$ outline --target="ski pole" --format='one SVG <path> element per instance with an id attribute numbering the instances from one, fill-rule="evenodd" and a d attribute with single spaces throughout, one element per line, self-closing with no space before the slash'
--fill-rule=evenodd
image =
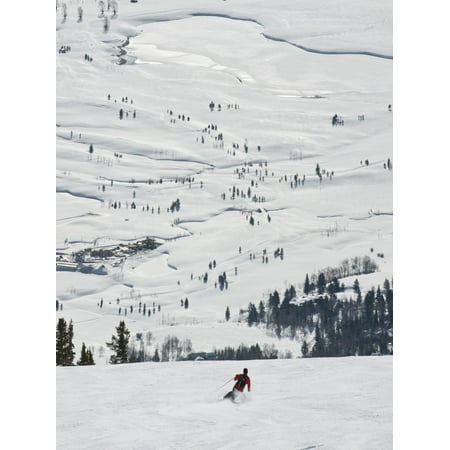
<path id="1" fill-rule="evenodd" d="M 235 378 L 233 377 L 231 378 L 218 388 L 216 389 L 218 390 L 225 386 L 227 384 Z"/>

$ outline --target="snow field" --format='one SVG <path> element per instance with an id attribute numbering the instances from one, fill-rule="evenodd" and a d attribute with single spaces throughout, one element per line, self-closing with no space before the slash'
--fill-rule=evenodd
<path id="1" fill-rule="evenodd" d="M 250 361 L 151 363 L 116 366 L 100 366 L 57 369 L 57 445 L 62 449 L 179 449 L 244 449 L 257 448 L 262 450 L 275 448 L 292 449 L 320 448 L 326 450 L 392 449 L 392 395 L 391 391 L 392 357 L 357 358 Z M 219 388 L 236 373 L 241 373 L 243 367 L 247 367 L 252 384 L 251 393 L 246 391 L 238 405 L 220 399 L 232 386 L 231 382 Z"/>
<path id="2" fill-rule="evenodd" d="M 151 332 L 154 338 L 146 350 L 153 353 L 168 335 L 190 340 L 196 353 L 243 344 L 273 345 L 284 355 L 300 356 L 301 342 L 268 335 L 264 327 L 249 327 L 238 319 L 240 310 L 294 284 L 300 301 L 304 276 L 338 265 L 346 258 L 370 256 L 380 265 L 377 273 L 344 279 L 347 296 L 356 277 L 364 291 L 393 278 L 392 225 L 392 172 L 382 167 L 392 155 L 392 115 L 386 108 L 392 101 L 392 59 L 392 12 L 391 2 L 284 0 L 275 2 L 194 0 L 188 7 L 182 0 L 148 2 L 120 2 L 118 17 L 110 19 L 110 30 L 105 34 L 96 2 L 68 4 L 69 18 L 64 24 L 57 12 L 56 49 L 70 44 L 71 51 L 57 55 L 56 250 L 67 256 L 86 248 L 107 248 L 152 236 L 163 244 L 155 250 L 137 253 L 120 262 L 104 261 L 107 276 L 57 271 L 55 292 L 63 307 L 55 316 L 74 321 L 74 343 L 78 358 L 82 342 L 94 348 L 95 367 L 57 368 L 57 448 L 159 449 L 206 448 L 367 449 L 391 449 L 392 423 L 392 357 L 299 360 L 247 361 L 255 390 L 239 406 L 216 401 L 227 391 L 216 388 L 241 368 L 243 361 L 211 362 L 146 363 L 117 367 L 109 366 L 106 345 L 121 319 L 133 334 Z M 266 199 L 262 203 L 239 197 L 231 199 L 232 186 Z M 139 302 L 162 307 L 150 317 L 137 313 Z M 225 271 L 230 287 L 222 292 L 213 285 Z M 345 122 L 345 126 L 331 127 L 331 118 L 336 112 Z M 76 24 L 76 6 L 83 4 L 84 20 Z M 180 199 L 180 212 L 166 212 L 174 200 Z M 306 182 L 293 189 L 290 184 L 295 175 Z M 284 260 L 273 257 L 275 249 L 284 248 Z M 321 183 L 316 173 L 317 163 L 325 172 Z M 189 309 L 182 308 L 179 300 L 188 297 Z M 231 321 L 225 322 L 225 307 L 230 307 Z M 214 137 L 223 132 L 223 149 Z M 264 250 L 269 258 L 268 265 L 261 262 Z M 207 265 L 215 259 L 217 266 L 210 270 Z M 293 44 L 314 50 L 305 52 Z M 214 112 L 207 106 L 214 100 Z"/>
<path id="3" fill-rule="evenodd" d="M 254 11 L 252 1 L 230 6 L 219 2 L 208 12 L 201 1 L 191 10 L 159 5 L 121 4 L 118 17 L 110 20 L 110 31 L 104 34 L 95 4 L 84 5 L 83 23 L 57 23 L 57 46 L 71 44 L 70 52 L 57 56 L 57 251 L 69 254 L 87 247 L 109 246 L 150 236 L 164 243 L 156 250 L 135 255 L 115 267 L 106 262 L 107 276 L 57 272 L 57 296 L 65 306 L 56 317 L 91 315 L 96 318 L 74 329 L 77 350 L 83 341 L 99 349 L 112 335 L 111 322 L 120 319 L 116 297 L 136 306 L 140 298 L 162 305 L 162 315 L 126 317 L 132 331 L 154 330 L 171 323 L 170 334 L 186 334 L 183 323 L 195 324 L 201 332 L 191 332 L 195 351 L 210 349 L 227 339 L 210 339 L 208 327 L 234 330 L 233 323 L 223 324 L 227 305 L 234 321 L 249 302 L 257 303 L 275 289 L 281 292 L 292 283 L 299 289 L 306 274 L 337 265 L 345 258 L 383 253 L 378 275 L 358 279 L 365 290 L 392 277 L 392 215 L 375 216 L 372 212 L 392 213 L 392 173 L 382 166 L 391 155 L 392 117 L 386 108 L 392 97 L 391 60 L 361 55 L 331 55 L 306 52 L 284 42 L 267 39 L 263 32 L 307 46 L 320 35 L 318 21 L 308 21 L 310 28 L 298 28 L 299 10 L 311 17 L 318 6 L 310 2 Z M 356 39 L 352 47 L 343 44 L 357 29 L 338 19 L 331 28 L 345 24 L 346 32 L 333 35 L 333 42 L 344 50 L 385 52 L 389 39 L 377 49 L 367 47 L 366 41 Z M 350 13 L 364 18 L 373 45 L 380 25 L 371 25 L 381 11 L 363 10 L 354 2 Z M 263 204 L 240 198 L 230 199 L 232 187 L 266 198 Z M 239 330 L 244 343 L 249 334 L 260 343 L 274 341 L 262 330 Z M 230 288 L 222 292 L 212 286 L 220 273 L 226 272 Z M 346 123 L 345 127 L 330 127 L 331 115 L 337 110 Z M 306 179 L 303 186 L 291 190 L 289 183 L 295 174 Z M 331 180 L 324 175 L 322 184 L 315 173 L 316 165 L 334 174 Z M 168 214 L 168 206 L 179 197 L 181 211 Z M 120 44 L 126 43 L 121 54 L 129 64 L 117 65 Z M 225 136 L 223 149 L 212 137 L 219 132 Z M 276 248 L 284 248 L 284 260 L 272 258 Z M 299 355 L 299 343 L 279 343 L 294 349 L 294 355 Z M 189 310 L 180 309 L 180 298 L 189 298 Z M 271 260 L 268 265 L 260 263 L 264 249 Z M 217 131 L 201 132 L 210 124 L 217 124 Z M 216 259 L 217 267 L 209 272 L 208 263 Z M 212 99 L 217 105 L 213 113 L 207 106 Z M 84 52 L 94 58 L 92 62 L 83 61 Z M 117 119 L 121 107 L 129 116 Z M 208 284 L 197 279 L 208 272 Z M 356 116 L 364 112 L 366 120 L 360 123 Z M 95 149 L 91 157 L 87 151 L 91 143 Z M 109 308 L 98 308 L 101 298 Z M 251 213 L 257 225 L 248 225 Z M 235 174 L 247 168 L 243 178 Z M 180 181 L 193 176 L 193 183 Z M 177 119 L 183 113 L 190 121 Z M 327 5 L 327 15 L 335 6 Z M 221 8 L 233 8 L 226 14 Z M 129 209 L 134 200 L 137 209 Z M 248 154 L 242 149 L 248 143 Z"/>

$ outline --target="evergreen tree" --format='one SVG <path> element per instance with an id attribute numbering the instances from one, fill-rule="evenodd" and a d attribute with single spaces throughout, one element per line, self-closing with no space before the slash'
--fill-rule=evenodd
<path id="1" fill-rule="evenodd" d="M 81 355 L 79 361 L 77 361 L 77 365 L 87 365 L 87 356 L 85 343 L 83 341 L 81 351 Z"/>
<path id="2" fill-rule="evenodd" d="M 92 352 L 90 349 L 87 349 L 87 357 L 88 365 L 95 365 L 95 364 Z"/>
<path id="3" fill-rule="evenodd" d="M 257 310 L 254 304 L 253 303 L 249 303 L 248 312 L 248 325 L 251 326 L 255 323 L 259 322 L 258 321 L 258 315 Z"/>
<path id="4" fill-rule="evenodd" d="M 259 320 L 260 322 L 264 322 L 265 321 L 265 317 L 266 315 L 264 303 L 261 301 L 260 301 L 258 310 L 259 316 Z"/>
<path id="5" fill-rule="evenodd" d="M 92 353 L 90 349 L 86 349 L 86 346 L 84 342 L 82 344 L 81 355 L 79 360 L 76 365 L 92 365 L 96 364 L 94 362 Z"/>
<path id="6" fill-rule="evenodd" d="M 124 321 L 120 321 L 119 325 L 116 329 L 117 336 L 112 336 L 111 342 L 106 343 L 107 347 L 113 350 L 115 354 L 110 357 L 110 364 L 120 364 L 128 362 L 128 345 L 130 337 L 130 332 L 126 327 Z"/>
<path id="7" fill-rule="evenodd" d="M 360 293 L 360 287 L 359 282 L 356 278 L 355 281 L 353 285 L 353 289 L 355 293 Z"/>
<path id="8" fill-rule="evenodd" d="M 275 290 L 274 292 L 270 294 L 269 299 L 269 308 L 271 308 L 278 307 L 280 303 L 279 293 Z"/>
<path id="9" fill-rule="evenodd" d="M 227 306 L 225 315 L 226 321 L 229 321 L 230 317 L 230 311 L 228 306 Z"/>
<path id="10" fill-rule="evenodd" d="M 315 357 L 325 356 L 324 355 L 325 346 L 324 344 L 324 340 L 318 324 L 316 324 L 315 333 L 315 343 L 312 350 L 311 355 Z"/>
<path id="11" fill-rule="evenodd" d="M 306 340 L 304 340 L 301 347 L 301 351 L 304 358 L 305 357 L 309 356 L 309 348 L 307 343 Z"/>
<path id="12" fill-rule="evenodd" d="M 67 325 L 64 319 L 60 318 L 57 323 L 56 336 L 56 366 L 64 365 L 64 358 L 65 342 L 67 331 Z"/>
<path id="13" fill-rule="evenodd" d="M 156 349 L 154 355 L 152 359 L 153 362 L 160 362 L 160 359 L 158 349 Z"/>
<path id="14" fill-rule="evenodd" d="M 325 276 L 323 273 L 319 273 L 318 279 L 317 282 L 317 286 L 318 292 L 319 294 L 323 294 L 325 290 L 326 285 L 326 281 Z"/>
<path id="15" fill-rule="evenodd" d="M 305 282 L 304 283 L 304 287 L 303 291 L 305 295 L 308 295 L 310 293 L 311 289 L 311 287 L 308 274 L 306 274 Z"/>
<path id="16" fill-rule="evenodd" d="M 60 318 L 57 323 L 56 336 L 56 365 L 61 366 L 69 366 L 73 365 L 73 361 L 75 356 L 73 340 L 73 324 L 71 320 L 68 326 L 64 318 Z"/>

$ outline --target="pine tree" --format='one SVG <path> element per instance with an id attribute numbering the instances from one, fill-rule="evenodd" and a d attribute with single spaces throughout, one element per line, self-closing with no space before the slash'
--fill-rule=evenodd
<path id="1" fill-rule="evenodd" d="M 89 349 L 87 349 L 87 357 L 88 365 L 95 365 L 95 363 L 93 357 L 92 351 Z"/>
<path id="2" fill-rule="evenodd" d="M 56 366 L 64 365 L 64 357 L 65 341 L 67 330 L 67 325 L 64 319 L 60 318 L 58 321 L 56 335 Z"/>
<path id="3" fill-rule="evenodd" d="M 324 356 L 324 352 L 325 348 L 324 341 L 322 334 L 319 328 L 318 324 L 316 324 L 315 333 L 315 343 L 312 350 L 311 355 L 312 356 L 317 357 Z"/>
<path id="4" fill-rule="evenodd" d="M 259 321 L 261 322 L 265 322 L 265 317 L 266 315 L 264 303 L 261 300 L 259 306 L 259 312 L 258 310 L 259 316 Z"/>
<path id="5" fill-rule="evenodd" d="M 254 304 L 253 303 L 249 303 L 248 312 L 248 325 L 251 326 L 255 323 L 259 322 L 258 321 L 258 313 L 256 308 Z"/>
<path id="6" fill-rule="evenodd" d="M 279 293 L 275 290 L 274 292 L 270 294 L 269 299 L 269 308 L 275 308 L 279 306 L 280 302 Z"/>
<path id="7" fill-rule="evenodd" d="M 79 361 L 77 361 L 77 365 L 87 365 L 87 356 L 85 343 L 83 342 L 82 344 L 81 353 Z"/>
<path id="8" fill-rule="evenodd" d="M 92 365 L 96 364 L 94 362 L 92 353 L 90 349 L 86 349 L 86 346 L 84 342 L 82 344 L 81 355 L 79 360 L 76 365 Z"/>
<path id="9" fill-rule="evenodd" d="M 60 318 L 58 321 L 56 333 L 56 365 L 65 366 L 69 366 L 73 365 L 74 356 L 75 356 L 73 340 L 73 324 L 71 320 L 68 326 L 64 318 Z"/>
<path id="10" fill-rule="evenodd" d="M 309 356 L 309 348 L 307 343 L 306 340 L 304 340 L 301 347 L 301 351 L 304 358 L 305 357 Z"/>
<path id="11" fill-rule="evenodd" d="M 230 317 L 230 311 L 228 306 L 227 306 L 225 315 L 226 321 L 229 321 Z"/>
<path id="12" fill-rule="evenodd" d="M 308 295 L 310 293 L 311 289 L 311 287 L 309 279 L 308 274 L 306 274 L 305 282 L 304 283 L 304 287 L 303 291 L 305 295 Z"/>
<path id="13" fill-rule="evenodd" d="M 120 364 L 128 362 L 128 345 L 130 337 L 130 332 L 126 327 L 124 321 L 120 321 L 119 325 L 120 326 L 116 327 L 117 336 L 112 336 L 111 342 L 106 343 L 107 347 L 113 350 L 115 354 L 110 357 L 111 364 Z"/>
<path id="14" fill-rule="evenodd" d="M 359 282 L 356 278 L 355 281 L 353 285 L 353 289 L 355 293 L 360 293 L 360 287 Z"/>
<path id="15" fill-rule="evenodd" d="M 323 294 L 325 290 L 326 285 L 326 281 L 325 276 L 323 273 L 319 273 L 318 279 L 317 282 L 317 286 L 318 292 L 319 294 Z"/>
<path id="16" fill-rule="evenodd" d="M 73 340 L 73 323 L 71 319 L 68 326 L 67 335 L 67 348 L 66 346 L 67 353 L 66 351 L 67 359 L 67 365 L 73 365 L 74 357 L 75 359 L 75 354 Z"/>

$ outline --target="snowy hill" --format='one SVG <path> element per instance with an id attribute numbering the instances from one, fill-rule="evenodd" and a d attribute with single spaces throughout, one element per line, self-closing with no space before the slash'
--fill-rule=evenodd
<path id="1" fill-rule="evenodd" d="M 124 365 L 57 368 L 57 444 L 60 449 L 144 449 L 148 450 L 209 449 L 266 449 L 379 450 L 392 448 L 392 356 L 356 358 L 326 358 L 261 361 L 147 363 Z M 244 363 L 248 369 L 252 384 L 251 393 L 245 393 L 240 404 L 220 400 L 232 384 L 219 387 L 242 369 Z"/>
<path id="2" fill-rule="evenodd" d="M 239 344 L 275 346 L 282 356 L 300 357 L 302 338 L 311 341 L 313 335 L 279 338 L 262 326 L 247 326 L 242 310 L 294 285 L 301 303 L 305 277 L 355 258 L 370 257 L 379 267 L 374 273 L 345 276 L 341 298 L 356 299 L 352 286 L 357 277 L 363 294 L 393 278 L 392 224 L 393 220 L 392 87 L 392 2 L 375 2 L 316 0 L 231 1 L 193 0 L 117 1 L 116 15 L 106 2 L 76 0 L 56 3 L 56 293 L 59 318 L 73 321 L 75 350 L 78 358 L 83 342 L 93 350 L 96 367 L 57 368 L 57 416 L 58 448 L 210 448 L 391 449 L 392 422 L 391 357 L 272 360 L 246 362 L 255 386 L 244 404 L 217 403 L 224 391 L 216 388 L 241 368 L 241 361 L 149 363 L 109 366 L 106 344 L 122 319 L 133 335 L 151 336 L 141 343 L 151 355 L 169 335 L 191 342 L 193 352 L 208 352 Z M 220 290 L 219 276 L 226 274 L 227 285 Z M 231 320 L 224 318 L 228 306 Z"/>
<path id="3" fill-rule="evenodd" d="M 347 258 L 369 256 L 375 259 L 380 271 L 358 278 L 363 291 L 392 279 L 392 170 L 385 165 L 392 162 L 392 113 L 387 110 L 392 100 L 392 58 L 391 3 L 377 3 L 377 8 L 349 0 L 336 6 L 333 2 L 265 2 L 265 7 L 256 7 L 254 1 L 226 2 L 194 1 L 187 8 L 184 2 L 118 2 L 118 12 L 100 11 L 100 2 L 69 2 L 65 21 L 61 1 L 56 15 L 57 111 L 57 299 L 63 307 L 56 316 L 74 320 L 76 352 L 84 341 L 98 353 L 124 315 L 132 334 L 152 332 L 158 346 L 168 333 L 191 340 L 195 351 L 207 351 L 227 345 L 266 343 L 299 355 L 299 342 L 287 340 L 280 342 L 263 331 L 238 323 L 239 311 L 292 284 L 300 290 L 306 274 L 337 266 Z M 155 249 L 105 257 L 97 256 L 120 246 L 124 250 L 149 237 L 161 244 Z M 221 291 L 215 285 L 223 272 L 227 275 L 228 289 Z M 151 310 L 151 317 L 136 313 L 140 304 Z M 331 119 L 336 113 L 345 126 L 331 126 Z M 284 259 L 272 256 L 279 247 L 284 249 Z M 189 309 L 180 308 L 180 300 L 189 298 Z M 225 322 L 225 308 L 230 307 L 231 321 Z M 83 7 L 82 21 L 78 20 L 77 7 Z M 178 199 L 179 209 L 170 209 Z"/>

